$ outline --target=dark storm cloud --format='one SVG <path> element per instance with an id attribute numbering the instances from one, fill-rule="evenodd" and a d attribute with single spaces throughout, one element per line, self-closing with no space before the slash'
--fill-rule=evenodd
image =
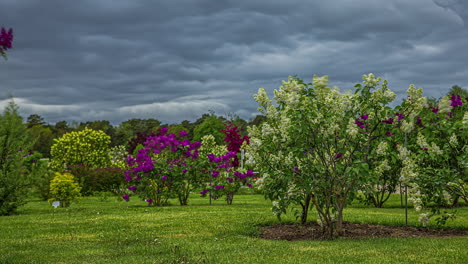
<path id="1" fill-rule="evenodd" d="M 298 74 L 309 81 L 313 74 L 330 76 L 331 84 L 346 90 L 361 80 L 361 76 L 370 72 L 389 79 L 390 86 L 402 97 L 410 83 L 424 88 L 428 96 L 440 97 L 453 85 L 468 86 L 468 55 L 465 51 L 468 43 L 468 32 L 464 24 L 467 20 L 467 2 L 459 0 L 393 0 L 389 1 L 355 0 L 311 1 L 307 0 L 273 1 L 196 1 L 184 0 L 162 1 L 132 1 L 100 0 L 74 1 L 0 0 L 0 26 L 15 28 L 14 48 L 8 51 L 9 61 L 0 63 L 0 99 L 5 99 L 8 93 L 13 94 L 25 115 L 38 113 L 52 123 L 60 120 L 75 121 L 106 119 L 116 124 L 130 118 L 156 118 L 169 123 L 195 119 L 210 109 L 219 114 L 235 113 L 246 119 L 255 116 L 257 107 L 252 96 L 261 86 L 273 91 L 289 75 Z"/>

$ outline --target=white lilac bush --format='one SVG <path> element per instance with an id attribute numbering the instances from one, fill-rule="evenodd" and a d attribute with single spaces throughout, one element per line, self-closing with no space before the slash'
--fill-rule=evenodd
<path id="1" fill-rule="evenodd" d="M 389 170 L 396 161 L 386 154 L 391 151 L 390 146 L 395 146 L 393 134 L 390 130 L 389 122 L 399 129 L 409 130 L 426 103 L 426 99 L 422 95 L 422 90 L 411 86 L 408 90 L 407 105 L 398 112 L 388 105 L 397 95 L 388 88 L 386 80 L 381 83 L 381 79 L 371 74 L 363 76 L 363 85 L 357 84 L 354 92 L 342 92 L 337 88 L 328 88 L 328 76 L 314 76 L 312 83 L 305 83 L 299 78 L 291 77 L 280 86 L 279 90 L 274 91 L 274 104 L 262 87 L 254 97 L 260 106 L 259 111 L 267 116 L 266 122 L 259 127 L 250 127 L 249 163 L 254 164 L 261 177 L 258 184 L 267 198 L 273 200 L 273 211 L 278 217 L 285 213 L 290 205 L 297 204 L 303 209 L 297 213 L 304 224 L 307 220 L 309 210 L 313 205 L 318 213 L 318 221 L 322 228 L 325 237 L 331 238 L 343 235 L 343 210 L 353 197 L 356 191 L 362 189 L 370 183 L 378 183 L 378 179 Z M 408 174 L 413 161 L 403 161 Z"/>

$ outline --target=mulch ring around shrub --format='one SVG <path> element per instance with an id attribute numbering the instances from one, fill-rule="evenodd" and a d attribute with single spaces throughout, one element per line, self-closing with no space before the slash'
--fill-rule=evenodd
<path id="1" fill-rule="evenodd" d="M 380 238 L 395 237 L 401 238 L 416 237 L 468 237 L 468 229 L 437 229 L 397 226 L 390 226 L 367 224 L 356 224 L 347 222 L 343 222 L 344 234 L 343 238 L 348 239 Z M 264 239 L 275 240 L 286 240 L 290 241 L 303 240 L 324 240 L 321 230 L 321 228 L 316 222 L 310 222 L 304 225 L 298 224 L 282 224 L 263 227 L 260 233 L 260 237 Z"/>

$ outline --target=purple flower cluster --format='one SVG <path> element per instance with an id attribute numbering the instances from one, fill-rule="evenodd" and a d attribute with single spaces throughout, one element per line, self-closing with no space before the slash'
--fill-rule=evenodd
<path id="1" fill-rule="evenodd" d="M 368 116 L 369 115 L 365 114 L 363 115 L 359 118 L 356 119 L 354 124 L 356 124 L 359 128 L 366 129 L 367 129 L 367 126 L 365 126 L 365 122 L 368 118 Z"/>
<path id="2" fill-rule="evenodd" d="M 460 95 L 451 94 L 453 95 L 450 97 L 452 98 L 448 99 L 452 101 L 451 106 L 453 107 L 462 106 L 463 102 Z"/>
<path id="3" fill-rule="evenodd" d="M 239 171 L 234 172 L 234 177 L 235 175 L 238 179 L 243 180 L 247 178 L 248 177 L 250 178 L 254 176 L 254 171 L 250 170 L 249 171 L 248 169 L 246 173 L 242 173 L 238 172 Z"/>
<path id="4" fill-rule="evenodd" d="M 139 180 L 155 172 L 162 185 L 168 185 L 173 178 L 168 177 L 169 173 L 176 171 L 175 167 L 179 167 L 181 173 L 187 173 L 191 166 L 190 161 L 198 159 L 199 155 L 199 149 L 201 146 L 201 142 L 195 142 L 191 143 L 188 139 L 182 139 L 189 134 L 185 131 L 180 131 L 178 135 L 172 134 L 167 134 L 168 129 L 164 127 L 160 129 L 159 135 L 152 135 L 147 137 L 143 144 L 144 147 L 138 151 L 135 157 L 129 156 L 126 160 L 130 169 L 125 172 L 126 177 L 126 181 Z M 166 158 L 163 162 L 165 164 L 160 164 L 161 160 L 154 160 L 152 156 L 163 153 Z M 132 191 L 136 191 L 136 186 L 131 186 L 127 188 Z M 150 204 L 155 203 L 150 198 L 147 202 Z M 168 168 L 161 168 L 161 165 L 166 166 Z M 157 171 L 155 166 L 159 168 Z"/>
<path id="5" fill-rule="evenodd" d="M 13 35 L 13 31 L 11 28 L 7 31 L 2 27 L 0 31 L 0 55 L 3 55 L 5 51 L 12 48 Z"/>
<path id="6" fill-rule="evenodd" d="M 214 189 L 219 190 L 226 188 L 223 186 L 225 185 L 216 185 L 215 184 Z"/>
<path id="7" fill-rule="evenodd" d="M 209 154 L 207 155 L 209 162 L 219 164 L 215 167 L 219 169 L 224 169 L 228 170 L 229 168 L 233 167 L 233 163 L 232 162 L 237 156 L 236 152 L 230 151 L 225 154 L 218 157 L 217 157 L 213 154 Z M 216 177 L 217 175 L 218 174 L 214 175 L 212 174 L 213 177 Z M 213 171 L 214 174 L 217 171 Z"/>
<path id="8" fill-rule="evenodd" d="M 394 119 L 393 118 L 389 118 L 382 121 L 382 122 L 386 124 L 393 124 L 394 123 Z"/>
<path id="9" fill-rule="evenodd" d="M 398 121 L 401 121 L 404 117 L 404 115 L 400 113 L 396 113 L 397 118 L 398 116 Z"/>

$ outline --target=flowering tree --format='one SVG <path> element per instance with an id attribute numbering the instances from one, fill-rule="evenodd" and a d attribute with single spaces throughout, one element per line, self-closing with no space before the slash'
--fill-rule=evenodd
<path id="1" fill-rule="evenodd" d="M 422 96 L 423 92 L 421 88 L 418 89 L 412 84 L 407 91 L 408 97 L 404 100 L 402 104 L 392 109 L 387 107 L 386 111 L 388 118 L 381 121 L 382 125 L 376 129 L 376 135 L 380 135 L 378 140 L 373 141 L 375 142 L 369 147 L 374 150 L 377 155 L 367 162 L 372 169 L 373 177 L 368 177 L 367 182 L 358 189 L 363 192 L 368 202 L 373 204 L 377 207 L 381 207 L 395 191 L 398 184 L 402 183 L 400 175 L 403 167 L 407 168 L 408 163 L 404 154 L 406 151 L 400 152 L 407 142 L 407 135 L 417 127 L 421 125 L 421 118 L 417 116 L 424 108 L 428 99 Z M 385 169 L 384 169 L 381 164 L 385 164 Z"/>
<path id="2" fill-rule="evenodd" d="M 188 136 L 186 131 L 180 131 L 178 135 L 172 134 L 167 134 L 167 128 L 162 127 L 160 131 L 160 135 L 148 137 L 135 157 L 129 156 L 127 161 L 130 168 L 126 173 L 126 181 L 135 184 L 127 188 L 134 193 L 137 193 L 150 204 L 157 206 L 165 204 L 169 198 L 175 196 L 179 199 L 180 205 L 187 205 L 189 195 L 192 190 L 200 185 L 206 173 L 203 166 L 203 159 L 200 159 L 199 148 L 202 146 L 200 142 L 191 142 L 184 138 Z M 131 197 L 127 194 L 122 197 L 127 200 Z"/>
<path id="3" fill-rule="evenodd" d="M 328 76 L 320 77 L 314 76 L 312 84 L 307 84 L 298 78 L 290 77 L 279 89 L 274 91 L 275 107 L 263 88 L 254 97 L 261 107 L 259 110 L 267 116 L 266 122 L 260 127 L 255 126 L 249 130 L 251 137 L 249 149 L 251 153 L 249 162 L 254 163 L 262 175 L 258 185 L 269 199 L 273 200 L 273 212 L 279 216 L 284 213 L 290 204 L 300 204 L 302 209 L 300 215 L 302 224 L 306 222 L 309 209 L 313 204 L 318 212 L 318 222 L 322 225 L 324 237 L 331 238 L 342 235 L 343 209 L 350 200 L 354 192 L 368 182 L 370 177 L 378 177 L 390 169 L 388 160 L 382 157 L 388 146 L 385 124 L 383 121 L 393 117 L 392 109 L 388 105 L 396 96 L 387 86 L 386 81 L 377 89 L 381 79 L 371 74 L 363 76 L 364 86 L 358 84 L 354 93 L 342 93 L 336 88 L 328 88 Z M 416 102 L 424 101 L 412 85 L 408 90 L 410 100 Z M 407 108 L 406 114 L 412 118 L 417 107 Z M 381 147 L 374 148 L 376 144 Z"/>
<path id="4" fill-rule="evenodd" d="M 222 132 L 226 134 L 224 141 L 227 142 L 227 146 L 216 145 L 215 137 L 211 135 L 204 136 L 202 139 L 203 144 L 201 150 L 202 155 L 208 158 L 209 166 L 210 170 L 209 171 L 210 176 L 206 183 L 207 186 L 199 193 L 203 196 L 209 195 L 212 198 L 216 200 L 223 196 L 226 197 L 227 204 L 232 204 L 234 196 L 242 186 L 252 187 L 251 181 L 254 175 L 252 170 L 247 170 L 239 167 L 239 159 L 238 155 L 243 144 L 248 144 L 249 136 L 241 136 L 239 133 L 242 129 L 232 124 L 228 124 Z"/>
<path id="5" fill-rule="evenodd" d="M 407 147 L 399 146 L 399 154 L 404 166 L 401 175 L 402 182 L 410 188 L 410 199 L 413 203 L 416 211 L 420 211 L 431 202 L 440 207 L 452 203 L 456 204 L 459 198 L 466 199 L 467 187 L 467 178 L 468 122 L 467 106 L 462 102 L 467 99 L 455 94 L 441 98 L 438 105 L 428 105 L 423 107 L 421 113 L 405 131 L 407 139 Z M 441 213 L 437 207 L 432 209 L 431 213 L 421 213 L 419 220 L 426 226 L 431 216 Z M 439 224 L 443 224 L 446 220 L 454 215 L 445 214 L 436 219 Z"/>
<path id="6" fill-rule="evenodd" d="M 210 194 L 215 200 L 225 195 L 226 197 L 227 204 L 232 204 L 234 196 L 242 186 L 247 186 L 251 188 L 253 186 L 250 182 L 253 178 L 254 174 L 252 170 L 245 170 L 237 168 L 233 165 L 237 156 L 235 152 L 230 151 L 223 155 L 217 156 L 213 154 L 208 154 L 207 156 L 210 163 L 211 171 L 211 179 L 208 187 L 201 192 L 202 196 L 210 192 Z"/>
<path id="7" fill-rule="evenodd" d="M 11 28 L 7 31 L 2 27 L 0 31 L 0 55 L 7 59 L 7 57 L 5 51 L 12 48 L 13 35 L 13 31 Z"/>

